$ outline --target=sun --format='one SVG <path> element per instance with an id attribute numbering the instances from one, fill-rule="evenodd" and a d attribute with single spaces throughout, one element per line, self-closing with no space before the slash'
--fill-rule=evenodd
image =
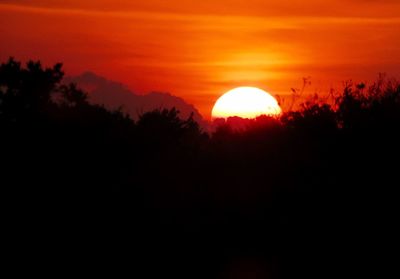
<path id="1" fill-rule="evenodd" d="M 239 87 L 229 91 L 220 97 L 215 104 L 212 113 L 212 119 L 234 117 L 234 116 L 252 119 L 262 115 L 275 116 L 280 115 L 282 111 L 276 99 L 265 91 L 255 87 Z"/>

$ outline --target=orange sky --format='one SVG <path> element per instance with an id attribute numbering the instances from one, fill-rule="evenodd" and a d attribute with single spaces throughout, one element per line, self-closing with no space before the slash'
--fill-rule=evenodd
<path id="1" fill-rule="evenodd" d="M 303 77 L 311 76 L 312 84 L 306 92 L 326 92 L 331 86 L 340 88 L 341 82 L 349 79 L 367 81 L 375 78 L 379 72 L 385 72 L 392 76 L 400 77 L 400 0 L 330 0 L 318 1 L 282 0 L 278 1 L 258 0 L 149 0 L 143 1 L 121 0 L 58 0 L 0 0 L 0 58 L 3 62 L 11 55 L 20 60 L 40 59 L 47 64 L 63 60 L 67 74 L 77 74 L 89 70 L 126 84 L 135 92 L 144 93 L 151 91 L 169 92 L 183 98 L 197 106 L 202 114 L 208 119 L 214 102 L 221 94 L 237 86 L 258 86 L 274 94 L 290 94 L 290 87 L 301 87 Z"/>

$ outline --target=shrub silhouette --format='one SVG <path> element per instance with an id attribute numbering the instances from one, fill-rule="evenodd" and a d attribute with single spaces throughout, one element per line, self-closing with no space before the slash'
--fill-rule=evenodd
<path id="1" fill-rule="evenodd" d="M 204 134 L 192 117 L 182 120 L 177 109 L 146 112 L 135 122 L 119 111 L 110 111 L 87 102 L 87 95 L 75 85 L 62 85 L 63 71 L 60 63 L 51 68 L 43 68 L 40 62 L 28 62 L 24 68 L 14 58 L 0 65 L 0 121 L 1 173 L 2 187 L 9 209 L 6 214 L 20 239 L 33 238 L 42 245 L 33 251 L 43 251 L 56 244 L 54 255 L 67 259 L 71 257 L 84 260 L 87 254 L 95 262 L 110 266 L 119 265 L 119 269 L 141 277 L 141 271 L 149 277 L 170 275 L 179 278 L 218 277 L 231 262 L 246 262 L 251 259 L 263 266 L 273 278 L 290 278 L 304 276 L 311 278 L 336 277 L 344 273 L 359 275 L 381 271 L 381 252 L 377 247 L 384 236 L 388 239 L 391 225 L 396 218 L 400 114 L 400 84 L 381 76 L 372 86 L 347 84 L 334 104 L 306 103 L 297 111 L 285 113 L 278 119 L 265 116 L 252 120 L 234 118 L 219 122 L 211 135 Z M 135 263 L 124 251 L 141 258 Z M 55 235 L 43 234 L 51 228 Z M 33 243 L 21 241 L 27 247 Z M 89 251 L 82 256 L 83 247 Z"/>

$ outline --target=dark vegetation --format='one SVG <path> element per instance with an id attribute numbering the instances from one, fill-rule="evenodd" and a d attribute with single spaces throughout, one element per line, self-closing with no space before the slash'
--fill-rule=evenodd
<path id="1" fill-rule="evenodd" d="M 161 108 L 169 109 L 176 108 L 179 112 L 180 118 L 188 118 L 191 114 L 194 120 L 201 125 L 205 126 L 206 124 L 201 115 L 193 105 L 187 103 L 182 99 L 168 93 L 154 92 L 142 95 L 131 91 L 124 85 L 118 82 L 112 81 L 91 72 L 86 72 L 80 75 L 64 77 L 62 82 L 66 84 L 75 83 L 88 94 L 88 100 L 90 104 L 99 105 L 104 105 L 105 108 L 109 110 L 114 110 L 120 108 L 123 112 L 128 114 L 132 119 L 137 120 L 143 112 L 152 111 Z"/>
<path id="2" fill-rule="evenodd" d="M 316 278 L 360 277 L 368 274 L 382 277 L 390 262 L 390 250 L 398 217 L 397 213 L 399 170 L 400 85 L 395 81 L 380 78 L 372 86 L 346 84 L 343 92 L 330 104 L 315 101 L 304 104 L 301 110 L 286 113 L 279 119 L 260 117 L 255 120 L 232 119 L 222 124 L 210 135 L 203 133 L 194 119 L 180 120 L 178 110 L 158 110 L 145 113 L 135 122 L 119 111 L 109 111 L 102 107 L 88 103 L 86 94 L 74 85 L 61 85 L 63 74 L 61 65 L 44 69 L 39 62 L 29 62 L 26 67 L 12 59 L 0 66 L 0 136 L 1 156 L 0 171 L 3 205 L 3 230 L 9 234 L 2 240 L 13 247 L 6 257 L 16 264 L 14 274 L 25 272 L 56 275 L 73 274 L 121 276 L 123 272 L 138 278 L 168 277 L 177 278 Z M 231 128 L 237 123 L 242 130 Z"/>

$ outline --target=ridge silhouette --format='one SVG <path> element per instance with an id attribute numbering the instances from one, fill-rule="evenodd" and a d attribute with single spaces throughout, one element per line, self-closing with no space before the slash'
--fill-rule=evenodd
<path id="1" fill-rule="evenodd" d="M 289 278 L 298 277 L 317 278 L 358 277 L 368 275 L 383 276 L 392 257 L 382 248 L 393 245 L 398 206 L 398 177 L 400 110 L 400 83 L 380 76 L 371 86 L 346 84 L 342 94 L 330 105 L 316 101 L 303 104 L 301 110 L 285 112 L 280 118 L 260 117 L 253 120 L 232 119 L 218 124 L 212 134 L 204 133 L 192 117 L 182 120 L 177 109 L 162 109 L 143 113 L 136 122 L 119 110 L 108 110 L 102 106 L 89 103 L 86 93 L 73 84 L 63 84 L 62 64 L 45 69 L 40 62 L 29 61 L 25 66 L 12 58 L 0 65 L 1 186 L 4 199 L 7 242 L 13 244 L 6 256 L 33 272 L 44 272 L 55 274 L 75 274 L 82 269 L 86 273 L 119 276 L 127 274 L 143 278 L 171 276 L 178 278 Z M 231 126 L 234 121 L 241 122 L 239 131 Z"/>
<path id="2" fill-rule="evenodd" d="M 108 80 L 91 72 L 86 72 L 80 75 L 65 77 L 62 81 L 67 84 L 72 83 L 76 83 L 81 88 L 85 90 L 88 94 L 90 103 L 99 105 L 103 105 L 109 110 L 113 110 L 120 107 L 125 112 L 134 120 L 138 120 L 140 114 L 157 109 L 172 109 L 174 107 L 180 111 L 179 118 L 186 119 L 192 114 L 195 121 L 200 124 L 203 128 L 207 128 L 207 124 L 201 115 L 193 105 L 187 103 L 182 99 L 167 93 L 153 92 L 143 95 L 136 94 L 128 89 L 126 86 L 120 83 Z"/>

